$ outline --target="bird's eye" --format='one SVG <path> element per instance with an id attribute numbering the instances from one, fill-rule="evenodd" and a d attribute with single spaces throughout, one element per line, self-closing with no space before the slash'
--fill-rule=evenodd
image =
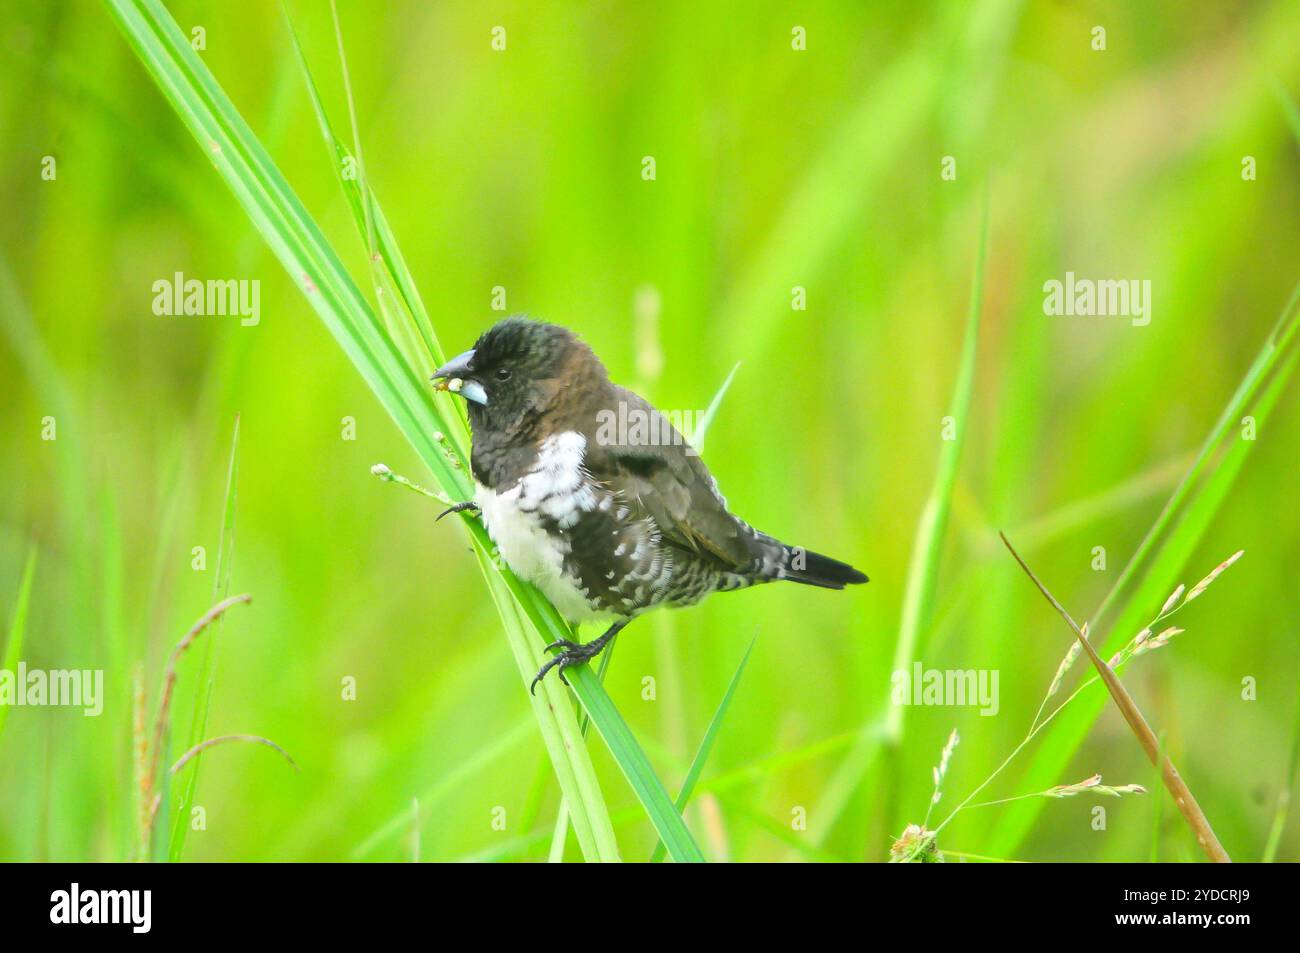
<path id="1" fill-rule="evenodd" d="M 505 367 L 501 367 L 496 370 L 495 375 L 496 379 L 503 382 L 507 380 L 511 377 L 511 372 L 509 368 Z"/>

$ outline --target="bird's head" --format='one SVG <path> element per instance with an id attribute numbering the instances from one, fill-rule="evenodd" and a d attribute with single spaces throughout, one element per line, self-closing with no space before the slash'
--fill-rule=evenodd
<path id="1" fill-rule="evenodd" d="M 467 400 L 470 420 L 476 431 L 486 429 L 513 433 L 529 426 L 551 409 L 564 389 L 589 380 L 607 381 L 604 368 L 587 345 L 566 328 L 515 316 L 504 319 L 482 334 L 472 349 L 461 354 L 437 370 L 433 376 L 439 387 L 457 393 Z"/>

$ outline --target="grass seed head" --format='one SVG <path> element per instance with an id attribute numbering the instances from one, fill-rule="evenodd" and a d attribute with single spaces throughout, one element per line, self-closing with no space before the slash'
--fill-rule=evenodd
<path id="1" fill-rule="evenodd" d="M 1058 692 L 1068 671 L 1073 665 L 1081 652 L 1082 645 L 1077 639 L 1070 647 L 1060 664 L 1048 691 L 1049 698 Z M 1086 638 L 1086 624 L 1084 630 Z"/>
<path id="2" fill-rule="evenodd" d="M 960 740 L 958 732 L 955 727 L 950 733 L 950 735 L 941 753 L 940 763 L 936 769 L 936 783 L 941 780 L 946 773 L 953 753 Z"/>
<path id="3" fill-rule="evenodd" d="M 1168 627 L 1155 636 L 1147 639 L 1135 647 L 1133 654 L 1137 655 L 1163 647 L 1173 638 L 1186 630 L 1176 627 Z"/>
<path id="4" fill-rule="evenodd" d="M 1204 592 L 1207 587 L 1244 554 L 1244 550 L 1239 550 L 1216 567 L 1187 594 L 1184 603 L 1190 602 Z"/>
<path id="5" fill-rule="evenodd" d="M 1101 783 L 1102 779 L 1100 774 L 1096 774 L 1082 781 L 1068 785 L 1059 785 L 1043 793 L 1046 797 L 1059 798 L 1072 797 L 1085 792 L 1101 794 L 1106 796 L 1119 797 L 1125 794 L 1143 794 L 1147 791 L 1142 785 L 1134 784 L 1115 786 L 1108 786 Z"/>
<path id="6" fill-rule="evenodd" d="M 1185 589 L 1184 585 L 1180 583 L 1174 591 L 1168 598 L 1161 608 L 1159 615 L 1162 616 L 1166 615 L 1178 602 Z"/>
<path id="7" fill-rule="evenodd" d="M 934 790 L 931 801 L 931 808 L 939 802 L 942 796 L 941 787 L 943 779 L 946 774 L 953 753 L 960 740 L 958 732 L 955 727 L 951 732 L 942 750 L 939 764 L 931 769 L 934 783 Z"/>

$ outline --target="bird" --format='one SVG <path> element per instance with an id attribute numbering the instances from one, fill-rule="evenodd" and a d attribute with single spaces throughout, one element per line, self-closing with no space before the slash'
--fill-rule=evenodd
<path id="1" fill-rule="evenodd" d="M 469 349 L 437 369 L 430 380 L 465 399 L 472 435 L 470 464 L 475 486 L 474 498 L 453 505 L 437 517 L 470 510 L 479 517 L 505 563 L 519 577 L 535 585 L 570 624 L 608 622 L 604 634 L 583 644 L 562 638 L 545 647 L 552 653 L 529 686 L 532 692 L 554 667 L 565 685 L 564 669 L 593 660 L 632 619 L 653 608 L 691 606 L 710 594 L 780 580 L 836 590 L 869 581 L 866 575 L 844 562 L 786 543 L 755 529 L 730 511 L 711 472 L 670 419 L 634 392 L 612 382 L 602 361 L 578 335 L 564 326 L 515 315 L 493 324 Z"/>

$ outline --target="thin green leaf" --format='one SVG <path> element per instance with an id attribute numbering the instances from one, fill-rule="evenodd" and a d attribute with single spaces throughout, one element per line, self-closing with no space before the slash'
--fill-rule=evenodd
<path id="1" fill-rule="evenodd" d="M 709 725 L 691 764 L 675 802 L 678 812 L 684 812 L 713 747 L 715 739 L 725 717 L 756 642 L 756 636 L 751 641 L 739 664 Z M 663 861 L 665 851 L 664 844 L 658 843 L 651 857 L 652 864 Z"/>
<path id="2" fill-rule="evenodd" d="M 297 61 L 338 181 L 351 209 L 358 233 L 365 244 L 373 266 L 383 266 L 385 282 L 395 288 L 422 341 L 425 361 L 414 360 L 416 368 L 428 363 L 424 377 L 445 361 L 445 356 L 417 287 L 386 218 L 357 160 L 335 134 L 299 40 L 287 7 L 282 1 L 281 6 Z M 454 422 L 451 433 L 462 458 L 467 455 L 468 431 L 464 416 L 450 395 L 442 393 L 434 396 L 445 418 Z M 346 174 L 355 163 L 360 174 Z M 371 248 L 372 241 L 380 261 L 375 262 Z M 348 94 L 350 110 L 352 106 L 349 87 Z"/>
<path id="3" fill-rule="evenodd" d="M 847 111 L 832 137 L 790 192 L 790 196 L 766 238 L 723 305 L 717 326 L 731 338 L 746 341 L 750 355 L 760 353 L 771 343 L 790 314 L 788 300 L 792 284 L 810 286 L 833 251 L 861 220 L 861 212 L 896 156 L 924 121 L 942 77 L 928 64 L 925 44 L 931 37 L 923 37 L 893 59 L 854 109 Z"/>
<path id="4" fill-rule="evenodd" d="M 561 796 L 556 819 L 554 833 L 548 856 L 548 862 L 562 862 L 569 828 L 569 809 L 567 800 Z M 614 655 L 618 640 L 616 636 L 601 654 L 598 666 L 597 677 L 603 686 L 606 679 L 608 670 Z M 590 716 L 584 711 L 579 720 L 579 731 L 585 742 L 590 724 Z"/>
<path id="5" fill-rule="evenodd" d="M 1144 569 L 1147 559 L 1167 531 L 1183 514 L 1196 488 L 1197 481 L 1206 473 L 1231 430 L 1239 424 L 1240 419 L 1300 330 L 1300 311 L 1295 310 L 1300 295 L 1300 284 L 1296 285 L 1272 332 L 1242 379 L 1201 448 L 1196 458 L 1178 485 L 1093 617 L 1094 626 L 1114 606 L 1138 573 Z"/>
<path id="6" fill-rule="evenodd" d="M 984 195 L 963 344 L 949 412 L 954 425 L 954 438 L 941 443 L 935 478 L 917 526 L 906 585 L 893 664 L 893 671 L 910 669 L 921 636 L 930 624 L 934 611 L 935 592 L 944 538 L 961 452 L 969 426 L 985 272 L 990 214 L 987 189 Z M 883 744 L 896 751 L 903 736 L 904 706 L 891 705 L 886 709 L 884 737 L 866 729 L 833 777 L 812 815 L 819 820 L 812 834 L 815 843 L 822 843 L 866 774 Z"/>
<path id="7" fill-rule="evenodd" d="M 249 218 L 446 493 L 456 499 L 469 499 L 471 489 L 464 463 L 437 441 L 433 434 L 455 432 L 450 419 L 440 411 L 429 388 L 412 374 L 409 364 L 357 288 L 322 233 L 167 11 L 157 0 L 106 0 L 109 10 L 148 71 L 234 193 Z M 679 861 L 704 859 L 628 728 L 593 674 L 583 666 L 569 675 L 575 691 L 673 857 Z M 534 707 L 545 738 L 549 729 L 558 732 L 547 744 L 563 784 L 566 774 L 576 820 L 579 807 L 599 792 L 590 789 L 578 791 L 572 767 L 575 760 L 585 762 L 582 773 L 594 780 L 574 719 L 557 713 L 568 707 L 568 699 L 552 687 L 543 694 L 557 720 L 548 725 L 540 707 Z M 540 638 L 549 641 L 572 634 L 551 605 L 534 589 L 520 582 L 510 571 L 485 565 L 484 570 L 491 583 L 502 582 Z M 540 647 L 535 639 L 526 647 L 521 626 L 506 624 L 507 635 L 522 671 L 528 654 L 540 665 Z M 465 521 L 480 560 L 490 561 L 491 544 L 477 521 Z M 608 828 L 608 814 L 603 804 L 589 803 L 590 820 Z M 598 850 L 605 837 L 600 830 L 591 830 L 587 849 Z"/>
<path id="8" fill-rule="evenodd" d="M 1105 655 L 1112 653 L 1120 641 L 1141 628 L 1149 606 L 1159 604 L 1178 580 L 1208 526 L 1225 501 L 1236 478 L 1257 441 L 1229 438 L 1230 429 L 1246 415 L 1253 416 L 1261 432 L 1296 367 L 1298 355 L 1293 349 L 1300 326 L 1300 288 L 1298 284 L 1275 327 L 1231 398 L 1187 475 L 1172 496 L 1123 574 L 1129 577 L 1137 576 L 1139 558 L 1148 557 L 1142 583 L 1136 587 L 1113 626 Z M 1048 784 L 1063 772 L 1105 704 L 1105 696 L 1098 694 L 1082 699 L 1053 724 L 1052 738 L 1044 739 L 1026 772 L 1026 786 Z M 1031 827 L 1042 805 L 1032 801 L 1010 807 L 995 833 L 992 848 L 995 853 L 1013 854 Z M 1112 604 L 1121 585 L 1117 583 L 1105 604 Z M 1149 541 L 1160 536 L 1159 545 Z M 1158 529 L 1171 526 L 1163 535 Z"/>
<path id="9" fill-rule="evenodd" d="M 427 812 L 431 807 L 456 790 L 477 773 L 518 748 L 533 735 L 534 721 L 529 717 L 514 725 L 509 731 L 499 736 L 490 744 L 474 752 L 472 756 L 443 774 L 417 798 Z M 409 807 L 403 809 L 369 835 L 352 851 L 351 859 L 363 860 L 394 836 L 409 830 L 411 812 Z"/>
<path id="10" fill-rule="evenodd" d="M 3 660 L 0 669 L 14 672 L 22 658 L 34 574 L 37 558 L 37 549 L 34 544 L 30 549 L 23 573 L 10 622 Z M 0 736 L 3 732 L 10 706 L 0 704 Z"/>
<path id="11" fill-rule="evenodd" d="M 529 693 L 529 701 L 539 725 L 562 791 L 568 804 L 575 834 L 585 858 L 595 861 L 614 861 L 619 857 L 611 822 L 571 705 L 564 696 L 563 686 L 555 679 L 544 681 L 538 694 Z M 529 682 L 541 664 L 536 640 L 528 636 L 517 604 L 512 598 L 502 575 L 496 571 L 485 549 L 477 548 L 479 565 L 505 627 L 509 643 L 522 679 Z"/>
<path id="12" fill-rule="evenodd" d="M 1292 722 L 1290 752 L 1281 786 L 1277 796 L 1274 813 L 1261 862 L 1270 863 L 1275 862 L 1288 816 L 1298 766 L 1300 766 L 1300 699 L 1297 699 Z"/>
<path id="13" fill-rule="evenodd" d="M 1269 84 L 1278 102 L 1280 107 L 1290 129 L 1297 142 L 1300 142 L 1300 110 L 1283 83 L 1274 78 Z"/>
<path id="14" fill-rule="evenodd" d="M 983 207 L 963 345 L 949 413 L 953 428 L 953 437 L 942 441 L 933 485 L 918 524 L 905 591 L 899 634 L 892 671 L 910 668 L 919 640 L 933 616 L 935 592 L 944 539 L 961 453 L 969 427 L 985 273 L 989 227 L 988 195 L 986 191 Z M 904 706 L 892 705 L 887 718 L 887 742 L 895 745 L 902 739 Z"/>
<path id="15" fill-rule="evenodd" d="M 210 604 L 214 605 L 228 597 L 233 570 L 239 461 L 240 416 L 235 416 L 222 511 L 222 521 Z M 199 744 L 206 735 L 214 681 L 212 670 L 216 638 L 207 638 L 204 642 L 198 676 L 194 710 L 192 715 L 188 747 Z M 181 793 L 180 803 L 171 823 L 167 857 L 174 863 L 180 860 L 189 828 L 189 818 L 199 779 L 201 765 L 196 764 L 193 771 L 178 783 Z M 163 798 L 157 830 L 168 830 L 168 816 L 171 810 L 170 800 Z M 167 751 L 157 753 L 166 763 Z M 219 628 L 223 622 L 219 619 L 213 624 Z M 170 784 L 169 779 L 163 778 L 164 785 Z"/>
<path id="16" fill-rule="evenodd" d="M 693 434 L 691 442 L 697 453 L 702 453 L 706 436 L 716 416 L 722 401 L 742 363 L 738 361 L 734 366 L 713 398 Z"/>
<path id="17" fill-rule="evenodd" d="M 582 728 L 575 737 L 570 707 L 561 701 L 559 708 L 542 709 L 533 702 L 548 752 L 563 788 L 570 791 L 577 814 L 575 825 L 584 855 L 589 860 L 616 860 L 618 855 L 614 836 L 585 745 L 581 745 Z M 393 304 L 396 298 L 389 291 L 410 274 L 385 227 L 387 269 L 372 267 L 377 297 L 389 331 L 405 344 L 408 371 L 422 366 L 421 380 L 431 371 L 430 362 L 442 360 L 430 325 L 422 349 L 410 338 L 408 318 L 421 325 L 415 314 L 424 312 L 417 293 L 402 295 L 407 314 L 398 313 Z M 368 185 L 360 159 L 360 143 L 356 137 L 356 176 L 342 174 L 349 156 L 334 134 L 288 15 L 284 7 L 300 65 L 324 138 L 339 160 L 335 170 L 354 210 L 354 219 L 372 265 L 378 265 L 375 254 L 375 221 L 383 217 Z M 499 597 L 499 584 L 491 574 L 488 544 L 483 540 L 477 552 L 487 586 L 492 590 L 504 628 L 517 659 L 531 657 L 516 606 Z M 334 24 L 354 138 L 357 134 L 355 113 L 344 55 L 341 31 L 335 9 Z M 459 411 L 451 411 L 447 416 L 456 426 L 455 456 L 464 461 L 469 433 Z M 570 804 L 566 795 L 566 825 Z M 422 316 L 423 325 L 428 325 L 427 315 Z"/>

